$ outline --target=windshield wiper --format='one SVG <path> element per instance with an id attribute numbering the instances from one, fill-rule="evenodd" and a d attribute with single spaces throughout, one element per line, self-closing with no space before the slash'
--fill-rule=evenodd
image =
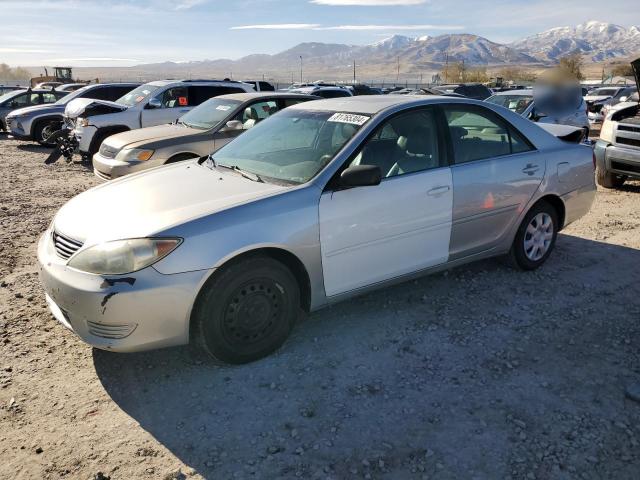
<path id="1" fill-rule="evenodd" d="M 236 165 L 231 165 L 219 164 L 214 160 L 212 156 L 210 158 L 214 165 L 214 166 L 229 169 L 238 173 L 245 178 L 261 183 L 264 183 L 264 181 L 257 173 L 247 171 L 242 169 Z"/>

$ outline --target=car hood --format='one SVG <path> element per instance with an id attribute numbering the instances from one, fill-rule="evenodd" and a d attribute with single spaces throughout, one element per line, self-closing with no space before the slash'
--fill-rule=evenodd
<path id="1" fill-rule="evenodd" d="M 47 105 L 38 105 L 27 107 L 20 108 L 11 112 L 11 116 L 13 117 L 32 114 L 61 113 L 60 114 L 64 113 L 65 105 L 56 105 L 51 104 Z"/>
<path id="2" fill-rule="evenodd" d="M 173 138 L 180 138 L 204 132 L 203 130 L 196 129 L 185 126 L 181 124 L 166 124 L 127 131 L 125 132 L 110 136 L 104 143 L 118 151 L 126 146 L 136 143 L 145 143 L 157 140 L 165 140 Z"/>
<path id="3" fill-rule="evenodd" d="M 124 177 L 93 188 L 78 195 L 65 204 L 57 213 L 54 220 L 54 229 L 59 233 L 89 245 L 112 240 L 152 236 L 186 222 L 284 191 L 291 187 L 255 182 L 235 173 L 222 170 L 212 170 L 194 160 L 156 168 Z"/>
<path id="4" fill-rule="evenodd" d="M 82 115 L 82 116 L 87 117 L 96 114 L 112 113 L 126 110 L 128 106 L 105 100 L 98 100 L 87 98 L 78 98 L 70 101 L 66 106 L 64 111 L 64 115 L 70 118 L 76 118 Z"/>

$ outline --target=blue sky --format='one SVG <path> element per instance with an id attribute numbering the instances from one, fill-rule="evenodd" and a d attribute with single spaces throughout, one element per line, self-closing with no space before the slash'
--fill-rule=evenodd
<path id="1" fill-rule="evenodd" d="M 588 20 L 598 20 L 627 26 L 640 25 L 640 11 L 637 0 L 611 0 L 607 2 L 586 0 L 499 0 L 482 2 L 475 0 L 132 0 L 0 0 L 0 61 L 12 65 L 50 65 L 60 63 L 82 66 L 128 65 L 169 60 L 180 61 L 239 57 L 253 53 L 276 53 L 303 41 L 314 41 L 359 44 L 371 43 L 395 33 L 411 36 L 450 33 L 475 33 L 499 42 L 508 42 L 557 26 L 575 25 Z"/>

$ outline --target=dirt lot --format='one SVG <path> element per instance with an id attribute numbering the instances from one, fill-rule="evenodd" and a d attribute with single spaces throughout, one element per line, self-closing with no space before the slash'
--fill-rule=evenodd
<path id="1" fill-rule="evenodd" d="M 0 136 L 0 478 L 99 478 L 124 479 L 225 478 L 534 479 L 640 479 L 640 403 L 625 397 L 625 390 L 640 382 L 640 183 L 630 183 L 621 191 L 599 191 L 592 213 L 562 233 L 550 261 L 536 273 L 517 272 L 496 261 L 486 261 L 368 295 L 313 314 L 300 324 L 278 355 L 243 367 L 215 367 L 186 347 L 126 356 L 93 350 L 55 322 L 46 309 L 35 266 L 36 241 L 58 208 L 70 197 L 97 183 L 87 168 L 62 162 L 48 167 L 42 164 L 47 150 Z"/>

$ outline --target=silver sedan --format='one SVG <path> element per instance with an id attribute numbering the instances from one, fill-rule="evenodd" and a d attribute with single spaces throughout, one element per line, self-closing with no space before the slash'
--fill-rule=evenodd
<path id="1" fill-rule="evenodd" d="M 483 258 L 508 254 L 515 266 L 527 270 L 538 268 L 550 257 L 559 230 L 588 212 L 595 195 L 592 149 L 578 143 L 569 126 L 554 135 L 511 111 L 482 102 L 453 97 L 362 96 L 304 103 L 286 109 L 260 123 L 209 157 L 158 168 L 91 189 L 64 204 L 38 244 L 41 279 L 49 306 L 57 319 L 94 347 L 116 351 L 134 351 L 197 342 L 216 359 L 236 364 L 255 360 L 277 349 L 291 332 L 301 309 L 311 311 L 363 292 Z"/>

